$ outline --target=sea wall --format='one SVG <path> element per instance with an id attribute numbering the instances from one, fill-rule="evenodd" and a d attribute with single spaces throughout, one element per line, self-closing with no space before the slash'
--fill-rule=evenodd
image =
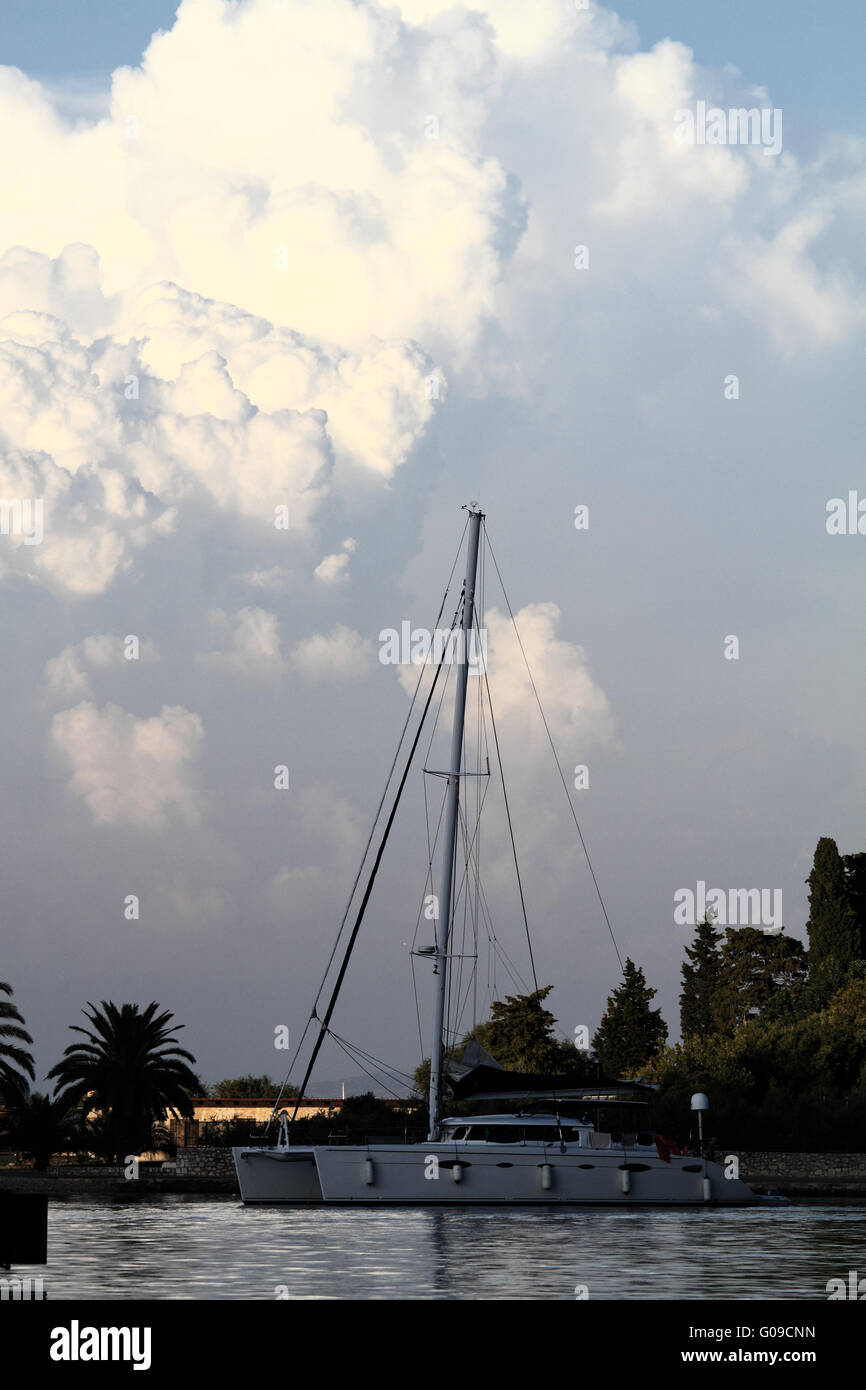
<path id="1" fill-rule="evenodd" d="M 179 1147 L 175 1161 L 162 1164 L 140 1163 L 137 1178 L 126 1179 L 122 1166 L 57 1164 L 38 1173 L 31 1168 L 0 1168 L 0 1191 L 44 1193 L 55 1199 L 86 1196 L 128 1201 L 165 1192 L 237 1195 L 238 1190 L 231 1149 L 226 1147 Z M 739 1160 L 739 1176 L 759 1190 L 774 1186 L 789 1196 L 826 1199 L 866 1197 L 866 1153 L 787 1153 L 768 1151 L 740 1151 L 717 1148 L 712 1156 L 723 1165 L 730 1154 Z"/>
<path id="2" fill-rule="evenodd" d="M 740 1175 L 746 1182 L 769 1184 L 785 1189 L 792 1187 L 798 1191 L 837 1189 L 841 1192 L 850 1187 L 866 1192 L 866 1153 L 788 1153 L 769 1151 L 745 1151 L 739 1153 Z M 725 1155 L 723 1150 L 716 1150 L 717 1161 L 723 1162 Z"/>
<path id="3" fill-rule="evenodd" d="M 235 1170 L 231 1147 L 202 1147 L 178 1148 L 175 1166 L 176 1177 L 235 1180 Z"/>

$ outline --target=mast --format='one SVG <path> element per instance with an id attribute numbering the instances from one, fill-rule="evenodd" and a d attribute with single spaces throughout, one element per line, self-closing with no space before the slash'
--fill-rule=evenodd
<path id="1" fill-rule="evenodd" d="M 441 1096 L 445 1040 L 445 1009 L 448 978 L 448 948 L 451 924 L 453 875 L 457 844 L 459 797 L 470 644 L 475 608 L 474 604 L 480 529 L 483 514 L 473 502 L 469 507 L 469 526 L 462 621 L 462 647 L 458 646 L 458 671 L 450 759 L 446 792 L 446 815 L 444 831 L 444 851 L 438 900 L 439 912 L 439 930 L 435 957 L 438 970 L 433 1037 L 432 1041 L 429 1104 L 429 1141 L 439 1140 L 441 1113 Z"/>

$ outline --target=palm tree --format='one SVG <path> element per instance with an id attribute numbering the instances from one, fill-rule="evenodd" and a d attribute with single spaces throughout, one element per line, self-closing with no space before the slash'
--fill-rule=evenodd
<path id="1" fill-rule="evenodd" d="M 99 1010 L 90 1002 L 83 1012 L 95 1031 L 72 1024 L 72 1030 L 84 1034 L 88 1041 L 69 1045 L 62 1059 L 47 1075 L 58 1078 L 55 1093 L 68 1110 L 86 1101 L 86 1109 L 99 1111 L 106 1150 L 117 1160 L 149 1146 L 153 1122 L 163 1120 L 168 1113 L 189 1117 L 194 1113 L 190 1097 L 197 1092 L 200 1083 L 186 1062 L 196 1063 L 192 1054 L 176 1045 L 173 1035 L 184 1025 L 167 1026 L 174 1015 L 169 1011 L 158 1013 L 159 1006 L 154 1000 L 141 1013 L 137 1004 L 121 1005 L 103 1001 Z"/>
<path id="2" fill-rule="evenodd" d="M 15 1006 L 0 998 L 0 1100 L 12 1106 L 26 1096 L 29 1089 L 29 1082 L 35 1078 L 35 1068 L 31 1054 L 16 1043 L 32 1044 L 32 1038 L 23 1027 L 24 1020 Z M 12 987 L 7 983 L 0 981 L 0 993 L 12 996 Z M 12 1043 L 4 1040 L 15 1039 Z"/>
<path id="3" fill-rule="evenodd" d="M 38 1092 L 34 1092 L 10 1108 L 4 1124 L 0 1128 L 4 1141 L 13 1150 L 33 1158 L 36 1170 L 48 1167 L 53 1154 L 81 1146 L 80 1132 L 70 1116 L 65 1103 Z"/>

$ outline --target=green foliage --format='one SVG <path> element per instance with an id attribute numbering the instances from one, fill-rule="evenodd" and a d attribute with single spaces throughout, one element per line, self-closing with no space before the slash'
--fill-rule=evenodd
<path id="1" fill-rule="evenodd" d="M 608 1079 L 631 1079 L 658 1054 L 667 1037 L 667 1028 L 658 1009 L 654 1010 L 649 1006 L 657 991 L 647 986 L 642 969 L 626 958 L 623 982 L 609 997 L 606 1011 L 593 1039 L 593 1047 L 598 1055 L 602 1071 Z"/>
<path id="2" fill-rule="evenodd" d="M 217 1098 L 275 1098 L 280 1090 L 280 1084 L 266 1075 L 259 1076 L 245 1075 L 232 1079 L 227 1079 L 217 1082 L 212 1089 L 212 1095 Z M 283 1090 L 284 1097 L 289 1098 L 298 1096 L 297 1088 L 287 1084 Z"/>
<path id="3" fill-rule="evenodd" d="M 39 1092 L 33 1092 L 10 1107 L 0 1128 L 0 1137 L 9 1148 L 33 1159 L 35 1168 L 44 1170 L 49 1164 L 54 1153 L 74 1151 L 82 1146 L 80 1128 L 71 1117 L 68 1108 L 64 1103 Z"/>
<path id="4" fill-rule="evenodd" d="M 726 1143 L 747 1148 L 829 1149 L 862 1146 L 863 1125 L 866 1121 L 866 969 L 852 971 L 851 977 L 823 1008 L 792 1018 L 757 1018 L 744 1022 L 730 1035 L 691 1036 L 678 1045 L 664 1049 L 657 1060 L 654 1077 L 662 1086 L 656 1120 L 671 1127 L 682 1124 L 690 1094 L 701 1089 L 711 1096 L 712 1128 L 724 1134 Z"/>
<path id="5" fill-rule="evenodd" d="M 582 1057 L 573 1044 L 556 1039 L 552 1033 L 557 1020 L 542 1004 L 554 987 L 548 986 L 527 995 L 507 996 L 505 1001 L 493 1001 L 490 1020 L 478 1026 L 463 1040 L 464 1044 L 472 1037 L 505 1069 L 528 1073 L 553 1074 L 576 1070 Z"/>
<path id="6" fill-rule="evenodd" d="M 718 987 L 721 970 L 721 962 L 718 947 L 723 934 L 716 930 L 710 917 L 706 915 L 697 926 L 693 944 L 685 948 L 686 960 L 681 967 L 682 989 L 680 996 L 681 1031 L 684 1037 L 695 1035 L 703 1036 L 713 1031 L 713 1017 L 712 1004 L 713 996 Z"/>
<path id="7" fill-rule="evenodd" d="M 579 1052 L 575 1046 L 554 1036 L 556 1019 L 542 1004 L 554 987 L 548 986 L 527 995 L 507 996 L 504 1001 L 494 1001 L 491 1007 L 491 1018 L 464 1036 L 459 1045 L 447 1051 L 446 1060 L 459 1061 L 468 1042 L 474 1038 L 504 1070 L 547 1075 L 567 1073 L 594 1076 L 594 1070 L 585 1053 Z M 426 1099 L 430 1082 L 430 1060 L 426 1057 L 414 1071 L 413 1086 L 415 1094 Z"/>
<path id="8" fill-rule="evenodd" d="M 850 856 L 854 862 L 850 871 L 850 881 L 835 841 L 823 836 L 818 843 L 811 872 L 807 881 L 809 886 L 809 919 L 807 924 L 810 966 L 821 966 L 830 958 L 847 965 L 861 954 L 861 927 L 853 907 L 849 889 L 853 886 L 856 901 L 861 902 L 864 875 L 860 856 Z"/>
<path id="9" fill-rule="evenodd" d="M 8 1105 L 16 1105 L 27 1095 L 29 1084 L 35 1077 L 35 1070 L 31 1053 L 19 1043 L 32 1044 L 32 1038 L 23 1026 L 24 1020 L 17 1008 L 7 1000 L 0 998 L 0 1101 Z M 0 980 L 0 993 L 11 997 L 13 993 L 11 986 Z"/>
<path id="10" fill-rule="evenodd" d="M 866 853 L 861 852 L 842 856 L 845 873 L 849 901 L 856 920 L 858 929 L 857 954 L 858 959 L 866 959 Z"/>
<path id="11" fill-rule="evenodd" d="M 762 1013 L 778 993 L 803 985 L 806 978 L 806 962 L 804 949 L 801 942 L 784 934 L 771 934 L 756 928 L 729 928 L 721 952 L 719 979 L 711 997 L 713 1031 L 730 1035 L 737 1028 Z"/>
<path id="12" fill-rule="evenodd" d="M 422 1098 L 425 1102 L 429 1095 L 431 1063 L 429 1058 L 423 1058 L 421 1062 L 415 1069 L 413 1076 L 413 1095 Z M 445 1054 L 446 1066 L 448 1061 L 459 1061 L 462 1056 L 463 1049 L 471 1034 L 467 1034 L 463 1041 L 455 1048 L 447 1049 Z"/>
<path id="13" fill-rule="evenodd" d="M 235 1117 L 225 1120 L 213 1120 L 202 1122 L 199 1126 L 197 1141 L 199 1146 L 236 1147 L 246 1145 L 251 1138 L 265 1138 L 267 1131 L 267 1120 L 257 1121 L 244 1118 Z"/>
<path id="14" fill-rule="evenodd" d="M 89 1041 L 68 1046 L 62 1059 L 47 1075 L 58 1080 L 54 1092 L 67 1109 L 80 1106 L 98 1113 L 90 1125 L 95 1150 L 120 1160 L 149 1146 L 152 1124 L 169 1115 L 193 1116 L 191 1098 L 201 1084 L 187 1064 L 196 1062 L 192 1054 L 176 1045 L 174 1035 L 183 1025 L 168 1026 L 173 1016 L 169 1011 L 159 1013 L 155 1000 L 141 1012 L 138 1005 L 102 1001 L 100 1010 L 90 1004 L 84 1012 L 93 1030 L 73 1025 L 71 1030 L 83 1034 Z"/>

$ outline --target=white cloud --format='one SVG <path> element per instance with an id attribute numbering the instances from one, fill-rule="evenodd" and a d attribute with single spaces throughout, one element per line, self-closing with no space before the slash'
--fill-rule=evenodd
<path id="1" fill-rule="evenodd" d="M 373 652 L 372 644 L 358 633 L 341 624 L 337 624 L 329 634 L 316 634 L 297 643 L 292 652 L 292 660 L 297 670 L 305 677 L 312 680 L 350 680 L 362 678 L 370 672 L 372 666 Z"/>
<path id="2" fill-rule="evenodd" d="M 534 728 L 533 740 L 544 737 L 526 666 L 527 661 L 554 738 L 565 740 L 585 739 L 608 744 L 614 740 L 613 722 L 608 699 L 590 673 L 588 659 L 584 648 L 557 635 L 562 612 L 554 602 L 528 604 L 515 614 L 515 622 L 526 657 L 524 661 L 510 618 L 493 608 L 484 617 L 488 634 L 488 668 L 497 721 L 528 731 Z"/>
<path id="3" fill-rule="evenodd" d="M 347 581 L 349 577 L 348 568 L 350 558 L 357 548 L 357 541 L 353 538 L 348 538 L 343 542 L 341 551 L 327 555 L 323 559 L 314 570 L 314 577 L 321 583 L 325 585 L 333 585 Z"/>
<path id="4" fill-rule="evenodd" d="M 575 740 L 612 745 L 615 739 L 613 721 L 607 698 L 590 673 L 585 649 L 556 635 L 562 613 L 554 602 L 528 604 L 514 615 L 526 658 L 525 662 L 510 618 L 492 607 L 485 612 L 487 639 L 487 671 L 497 725 L 514 733 L 516 755 L 533 760 L 546 739 L 526 666 L 528 661 L 553 737 L 573 745 Z M 420 665 L 402 664 L 395 667 L 405 693 L 413 695 L 419 678 Z M 454 681 L 449 681 L 444 701 L 450 706 L 454 695 Z M 431 663 L 424 672 L 429 682 L 435 667 Z M 473 687 L 478 677 L 472 677 L 469 684 Z"/>
<path id="5" fill-rule="evenodd" d="M 265 569 L 248 571 L 239 575 L 238 578 L 243 582 L 254 588 L 264 589 L 283 590 L 288 587 L 290 580 L 290 571 L 283 566 L 272 566 Z"/>
<path id="6" fill-rule="evenodd" d="M 95 823 L 109 825 L 127 823 L 153 829 L 162 828 L 173 815 L 190 825 L 199 819 L 198 798 L 191 765 L 200 757 L 205 739 L 201 717 L 181 706 L 164 706 L 158 715 L 142 719 L 111 703 L 101 709 L 88 700 L 55 715 L 51 725 L 51 739 L 69 773 L 69 792 L 87 805 Z"/>
<path id="7" fill-rule="evenodd" d="M 197 655 L 197 661 L 208 668 L 258 679 L 276 677 L 283 670 L 283 659 L 280 648 L 279 623 L 275 614 L 259 608 L 244 608 L 231 615 L 221 610 L 214 610 L 209 617 L 218 640 L 223 644 L 217 649 Z"/>
<path id="8" fill-rule="evenodd" d="M 739 102 L 754 90 L 737 72 L 703 73 L 687 46 L 667 39 L 648 52 L 620 52 L 631 33 L 598 4 L 583 12 L 559 0 L 481 0 L 470 8 L 449 0 L 404 0 L 392 7 L 346 0 L 222 3 L 184 0 L 171 32 L 156 35 L 138 67 L 114 73 L 109 115 L 70 127 L 39 83 L 0 67 L 0 117 L 17 136 L 0 147 L 0 339 L 0 487 L 40 487 L 53 514 L 41 546 L 4 545 L 0 564 L 58 591 L 87 597 L 105 592 L 152 542 L 211 508 L 267 528 L 277 505 L 291 506 L 293 530 L 309 532 L 330 493 L 392 478 L 424 435 L 436 408 L 428 378 L 461 380 L 464 390 L 528 392 L 535 368 L 487 331 L 497 324 L 526 343 L 574 279 L 570 246 L 590 244 L 593 268 L 585 282 L 596 312 L 628 301 L 635 277 L 674 312 L 744 316 L 785 353 L 844 342 L 864 317 L 864 299 L 841 257 L 827 255 L 827 236 L 840 202 L 863 187 L 862 156 L 855 147 L 838 152 L 840 173 L 801 170 L 792 153 L 768 160 L 752 149 L 681 146 L 675 138 L 675 111 L 699 97 Z M 337 582 L 346 562 L 332 555 L 319 564 L 319 582 Z"/>
<path id="9" fill-rule="evenodd" d="M 158 659 L 156 649 L 150 641 L 139 642 L 135 659 L 126 657 L 125 637 L 109 634 L 93 634 L 74 644 L 66 645 L 58 656 L 47 661 L 43 675 L 46 692 L 49 697 L 65 700 L 92 696 L 91 672 L 121 668 L 130 660 L 151 661 Z"/>

